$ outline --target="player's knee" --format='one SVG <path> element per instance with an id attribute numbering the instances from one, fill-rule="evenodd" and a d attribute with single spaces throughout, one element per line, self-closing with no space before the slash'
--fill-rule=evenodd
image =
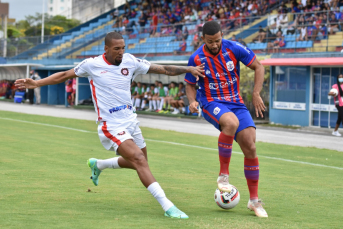
<path id="1" fill-rule="evenodd" d="M 237 130 L 239 126 L 239 121 L 238 119 L 234 120 L 230 119 L 225 119 L 227 120 L 223 120 L 220 124 L 222 130 Z"/>
<path id="2" fill-rule="evenodd" d="M 146 158 L 143 153 L 136 153 L 131 159 L 130 157 L 130 161 L 135 168 L 139 168 L 142 167 L 147 166 L 147 162 Z"/>

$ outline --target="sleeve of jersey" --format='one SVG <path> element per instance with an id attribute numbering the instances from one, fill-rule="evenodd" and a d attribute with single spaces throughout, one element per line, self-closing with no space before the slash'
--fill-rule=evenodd
<path id="1" fill-rule="evenodd" d="M 79 77 L 88 77 L 90 76 L 89 72 L 88 68 L 89 70 L 90 59 L 85 59 L 74 68 L 75 75 L 77 75 Z"/>
<path id="2" fill-rule="evenodd" d="M 242 63 L 248 67 L 253 63 L 256 58 L 256 56 L 252 50 L 247 47 L 242 46 L 238 45 L 235 47 L 237 47 L 239 59 L 238 60 L 242 62 Z"/>
<path id="3" fill-rule="evenodd" d="M 184 80 L 186 82 L 190 84 L 194 84 L 193 85 L 197 83 L 195 82 L 197 82 L 195 77 L 190 73 L 186 73 Z M 192 66 L 196 67 L 196 65 L 194 61 L 194 57 L 192 56 L 191 56 L 188 63 L 188 66 Z"/>
<path id="4" fill-rule="evenodd" d="M 134 59 L 135 64 L 136 68 L 135 71 L 135 75 L 144 74 L 145 74 L 149 71 L 151 64 L 151 63 L 146 60 L 144 60 L 133 57 Z"/>

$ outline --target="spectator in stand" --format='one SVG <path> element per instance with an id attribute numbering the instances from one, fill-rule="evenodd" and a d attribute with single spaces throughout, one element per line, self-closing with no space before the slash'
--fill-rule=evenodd
<path id="1" fill-rule="evenodd" d="M 239 39 L 238 37 L 238 42 L 244 46 L 247 46 L 243 39 L 240 37 Z"/>
<path id="2" fill-rule="evenodd" d="M 232 41 L 237 41 L 236 36 L 237 35 L 232 35 L 231 40 Z"/>
<path id="3" fill-rule="evenodd" d="M 140 33 L 144 33 L 146 24 L 147 24 L 147 17 L 145 13 L 143 11 L 141 15 L 140 15 L 138 23 L 139 23 L 140 29 Z"/>
<path id="4" fill-rule="evenodd" d="M 185 25 L 185 28 L 183 32 L 183 37 L 186 41 L 187 40 L 189 33 L 187 28 Z"/>
<path id="5" fill-rule="evenodd" d="M 72 95 L 72 103 L 75 104 L 76 94 L 77 87 L 76 86 L 76 78 L 73 78 L 72 86 L 73 90 Z"/>
<path id="6" fill-rule="evenodd" d="M 276 28 L 280 28 L 281 26 L 281 30 L 286 29 L 287 29 L 288 25 L 288 18 L 286 14 L 281 10 L 280 11 L 279 9 L 277 18 L 276 23 Z"/>
<path id="7" fill-rule="evenodd" d="M 273 49 L 273 53 L 279 50 L 280 47 L 284 47 L 285 46 L 285 42 L 281 32 L 279 30 L 276 35 L 276 39 L 272 42 L 269 42 L 267 46 L 268 49 Z"/>
<path id="8" fill-rule="evenodd" d="M 300 33 L 296 40 L 297 41 L 305 41 L 303 40 L 307 41 L 308 40 L 307 33 L 308 35 L 307 30 L 307 26 L 306 28 L 305 24 L 302 24 L 302 25 L 298 27 L 298 30 Z"/>
<path id="9" fill-rule="evenodd" d="M 266 36 L 266 32 L 267 31 L 263 30 L 262 26 L 259 26 L 259 30 L 258 34 L 252 41 L 252 42 L 257 43 L 262 43 L 264 40 Z"/>
<path id="10" fill-rule="evenodd" d="M 179 45 L 179 49 L 178 50 L 174 50 L 174 55 L 180 54 L 186 52 L 187 44 L 186 40 L 183 38 Z"/>
<path id="11" fill-rule="evenodd" d="M 335 14 L 331 14 L 330 17 L 329 22 L 328 33 L 329 31 L 330 35 L 333 35 L 334 33 L 339 31 L 339 25 L 338 21 L 335 16 Z"/>

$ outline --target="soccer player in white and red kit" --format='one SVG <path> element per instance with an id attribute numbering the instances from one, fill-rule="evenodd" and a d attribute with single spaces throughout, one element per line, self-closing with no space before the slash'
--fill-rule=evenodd
<path id="1" fill-rule="evenodd" d="M 114 151 L 121 156 L 104 160 L 100 160 L 93 158 L 88 159 L 88 164 L 92 171 L 91 179 L 95 185 L 98 185 L 98 178 L 103 169 L 110 168 L 116 169 L 123 168 L 135 169 L 142 183 L 151 193 L 161 205 L 167 217 L 185 219 L 189 217 L 186 214 L 178 209 L 166 196 L 163 190 L 156 181 L 149 168 L 147 160 L 147 151 L 145 142 L 138 124 L 137 116 L 134 110 L 131 99 L 130 86 L 136 75 L 149 73 L 164 74 L 172 76 L 184 73 L 189 73 L 198 78 L 199 76 L 203 77 L 203 65 L 195 67 L 191 66 L 187 67 L 167 65 L 161 65 L 151 64 L 147 61 L 138 59 L 128 53 L 124 53 L 125 49 L 125 42 L 121 34 L 114 32 L 109 32 L 105 38 L 105 53 L 95 58 L 89 58 L 83 61 L 74 68 L 64 72 L 59 72 L 38 81 L 35 81 L 29 78 L 25 79 L 20 79 L 15 82 L 16 86 L 21 89 L 27 88 L 32 89 L 47 85 L 57 84 L 76 77 L 88 77 L 90 84 L 95 110 L 98 116 L 97 120 L 98 124 L 98 133 L 101 142 L 106 149 Z"/>

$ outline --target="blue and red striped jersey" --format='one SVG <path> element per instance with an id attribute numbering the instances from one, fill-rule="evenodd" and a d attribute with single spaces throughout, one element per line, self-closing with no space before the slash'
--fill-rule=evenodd
<path id="1" fill-rule="evenodd" d="M 220 52 L 214 56 L 206 51 L 204 45 L 194 52 L 190 58 L 187 66 L 197 66 L 203 63 L 205 64 L 205 78 L 200 77 L 198 82 L 199 88 L 197 92 L 197 100 L 200 104 L 202 106 L 209 102 L 217 100 L 227 101 L 231 102 L 244 104 L 242 97 L 240 95 L 239 82 L 240 84 L 240 66 L 239 61 L 240 61 L 247 66 L 250 66 L 256 58 L 256 55 L 248 48 L 237 42 L 222 39 L 222 44 Z M 187 73 L 184 80 L 190 84 L 196 84 L 196 78 L 191 73 Z"/>

